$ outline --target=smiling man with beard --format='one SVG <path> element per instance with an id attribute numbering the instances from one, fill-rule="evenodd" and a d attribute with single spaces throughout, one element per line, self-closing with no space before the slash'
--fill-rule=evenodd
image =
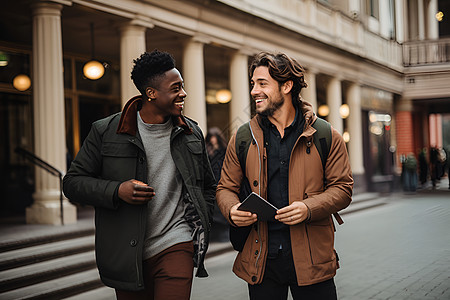
<path id="1" fill-rule="evenodd" d="M 207 156 L 203 134 L 197 123 L 182 115 L 186 94 L 180 72 L 176 69 L 173 57 L 169 53 L 156 51 L 145 53 L 135 60 L 131 78 L 141 94 L 129 100 L 122 112 L 93 123 L 92 128 L 81 149 L 64 178 L 64 193 L 71 201 L 95 206 L 96 244 L 96 259 L 101 279 L 106 285 L 116 289 L 117 299 L 189 299 L 193 276 L 193 268 L 197 267 L 197 277 L 207 277 L 203 262 L 208 245 L 215 195 L 215 181 Z"/>
<path id="2" fill-rule="evenodd" d="M 284 54 L 263 52 L 256 56 L 250 67 L 251 94 L 256 106 L 257 115 L 248 123 L 243 125 L 238 132 L 245 126 L 250 127 L 248 150 L 243 167 L 237 133 L 232 137 L 228 146 L 216 195 L 220 210 L 243 240 L 232 244 L 238 252 L 233 268 L 234 273 L 248 283 L 250 299 L 261 300 L 287 299 L 288 287 L 294 299 L 336 299 L 337 295 L 333 278 L 339 265 L 337 255 L 334 249 L 334 228 L 332 216 L 349 205 L 351 200 L 353 181 L 345 144 L 340 134 L 331 127 L 329 152 L 324 164 L 313 140 L 316 130 L 313 124 L 319 119 L 313 114 L 312 106 L 300 97 L 301 88 L 306 88 L 303 69 L 298 62 Z M 256 214 L 239 210 L 242 191 L 250 191 L 258 194 L 279 209 L 272 221 L 261 221 Z"/>

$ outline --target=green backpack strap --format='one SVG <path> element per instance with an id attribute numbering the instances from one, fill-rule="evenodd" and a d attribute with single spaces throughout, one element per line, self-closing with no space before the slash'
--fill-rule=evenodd
<path id="1" fill-rule="evenodd" d="M 321 158 L 322 162 L 323 169 L 325 170 L 325 166 L 331 146 L 331 141 L 332 137 L 331 130 L 331 124 L 326 121 L 318 117 L 312 126 L 317 130 L 313 137 L 313 140 Z"/>
<path id="2" fill-rule="evenodd" d="M 313 140 L 321 158 L 324 172 L 324 187 L 326 183 L 325 174 L 325 167 L 326 163 L 331 147 L 331 142 L 332 138 L 331 127 L 330 123 L 318 117 L 312 126 L 317 130 L 313 137 Z M 345 223 L 337 212 L 333 214 L 339 225 Z"/>
<path id="3" fill-rule="evenodd" d="M 246 160 L 247 155 L 250 144 L 252 142 L 252 138 L 249 121 L 238 128 L 236 136 L 235 144 L 235 148 L 243 174 L 245 174 Z"/>

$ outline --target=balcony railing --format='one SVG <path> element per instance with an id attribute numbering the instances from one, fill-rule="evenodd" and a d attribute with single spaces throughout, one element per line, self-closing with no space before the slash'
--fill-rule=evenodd
<path id="1" fill-rule="evenodd" d="M 414 42 L 408 42 L 403 44 L 403 60 L 404 66 L 414 66 L 435 64 L 450 63 L 450 38 L 445 39 L 433 40 L 429 40 Z"/>

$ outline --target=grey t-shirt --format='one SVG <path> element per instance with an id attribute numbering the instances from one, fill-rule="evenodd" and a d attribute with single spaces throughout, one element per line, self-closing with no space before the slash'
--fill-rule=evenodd
<path id="1" fill-rule="evenodd" d="M 192 240 L 190 227 L 184 217 L 185 209 L 185 205 L 181 197 L 182 183 L 181 175 L 177 169 L 171 155 L 170 146 L 170 138 L 173 125 L 170 119 L 165 124 L 150 124 L 144 123 L 138 111 L 138 130 L 143 142 L 146 155 L 148 172 L 147 182 L 149 186 L 153 187 L 156 195 L 148 203 L 148 208 L 147 229 L 145 238 L 144 259 L 149 258 L 178 243 L 190 241 Z"/>

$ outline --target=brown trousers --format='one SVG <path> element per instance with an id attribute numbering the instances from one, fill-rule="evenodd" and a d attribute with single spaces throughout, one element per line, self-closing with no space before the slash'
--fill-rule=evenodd
<path id="1" fill-rule="evenodd" d="M 118 300 L 138 300 L 142 299 L 161 300 L 181 300 L 190 298 L 191 289 L 193 277 L 193 244 L 192 241 L 177 244 L 148 259 L 143 262 L 143 271 L 145 290 L 136 292 L 119 290 L 116 289 L 116 296 Z"/>

